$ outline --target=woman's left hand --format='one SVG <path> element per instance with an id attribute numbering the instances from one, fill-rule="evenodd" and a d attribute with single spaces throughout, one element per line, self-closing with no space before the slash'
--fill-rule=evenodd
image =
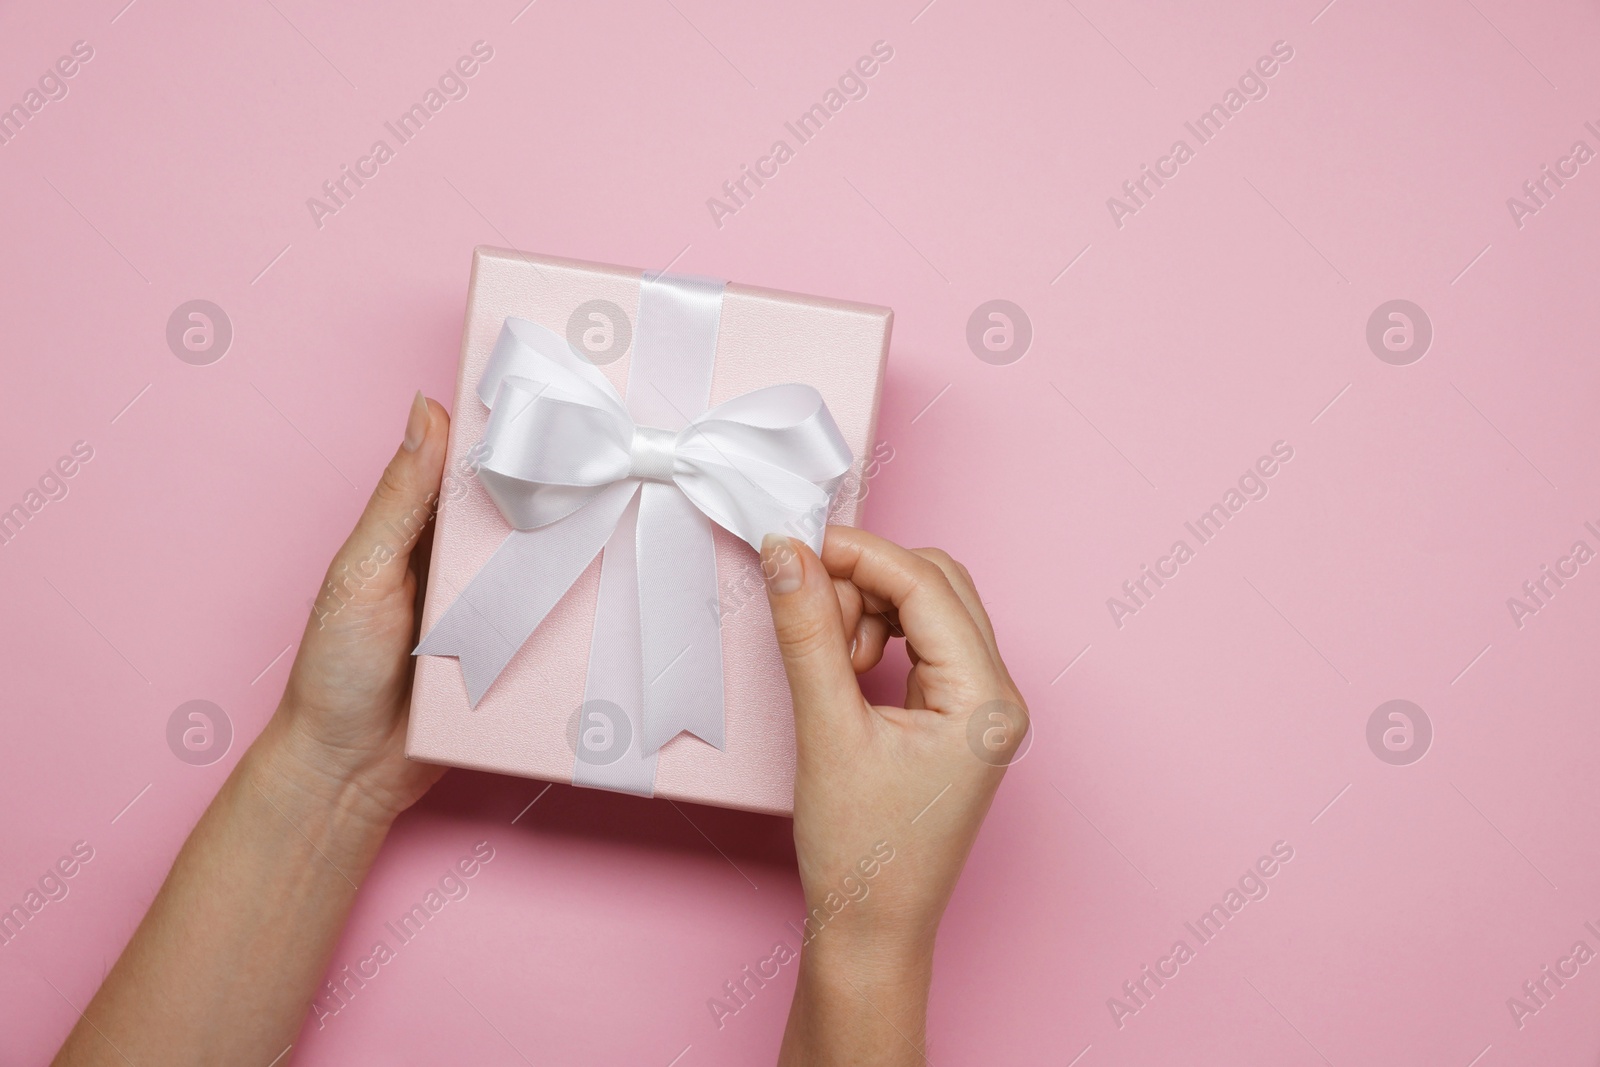
<path id="1" fill-rule="evenodd" d="M 443 767 L 408 761 L 404 755 L 421 590 L 425 585 L 431 515 L 438 501 L 450 419 L 443 407 L 416 394 L 401 445 L 386 468 L 359 521 L 331 563 L 309 619 L 280 706 L 264 732 L 262 748 L 273 753 L 278 774 L 335 802 L 352 804 L 377 819 L 390 820 L 421 797 L 443 773 Z"/>

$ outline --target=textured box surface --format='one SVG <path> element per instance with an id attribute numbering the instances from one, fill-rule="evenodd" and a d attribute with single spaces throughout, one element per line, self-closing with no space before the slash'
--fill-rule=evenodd
<path id="1" fill-rule="evenodd" d="M 583 700 L 600 565 L 597 559 L 526 642 L 476 708 L 469 706 L 458 662 L 454 657 L 418 656 L 407 751 L 413 759 L 563 782 L 571 781 L 574 759 L 568 725 Z M 475 390 L 507 316 L 529 319 L 565 336 L 571 314 L 588 300 L 610 300 L 636 322 L 641 271 L 482 247 L 475 253 L 446 468 L 423 619 L 423 632 L 431 628 L 511 531 L 470 471 L 468 453 L 481 438 L 489 414 Z M 820 390 L 857 461 L 840 492 L 829 521 L 854 525 L 861 515 L 860 470 L 871 454 L 892 315 L 889 309 L 731 284 L 725 290 L 710 403 L 714 405 L 766 385 L 797 381 Z M 792 709 L 754 550 L 718 527 L 714 530 L 724 654 L 726 744 L 722 752 L 687 734 L 662 747 L 655 782 L 658 796 L 769 813 L 791 812 L 794 759 Z M 620 394 L 625 392 L 632 351 L 601 366 Z"/>

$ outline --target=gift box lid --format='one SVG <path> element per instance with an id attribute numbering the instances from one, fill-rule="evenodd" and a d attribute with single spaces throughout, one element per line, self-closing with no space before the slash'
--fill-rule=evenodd
<path id="1" fill-rule="evenodd" d="M 472 452 L 483 436 L 489 413 L 475 391 L 506 317 L 524 318 L 565 336 L 625 395 L 642 270 L 480 246 L 475 251 L 445 470 L 435 529 L 421 632 L 427 633 L 511 531 L 475 476 Z M 470 705 L 456 658 L 418 655 L 406 751 L 411 759 L 559 782 L 571 782 L 600 570 L 597 558 L 532 634 L 475 708 Z M 801 381 L 820 391 L 855 458 L 829 513 L 829 523 L 859 526 L 871 477 L 892 452 L 874 439 L 892 321 L 889 308 L 731 283 L 724 290 L 710 401 L 711 406 L 767 385 Z M 722 752 L 686 733 L 665 744 L 657 761 L 655 796 L 776 814 L 791 813 L 794 764 L 792 709 L 755 551 L 722 528 L 714 528 L 718 586 L 704 606 L 721 617 L 726 735 Z"/>

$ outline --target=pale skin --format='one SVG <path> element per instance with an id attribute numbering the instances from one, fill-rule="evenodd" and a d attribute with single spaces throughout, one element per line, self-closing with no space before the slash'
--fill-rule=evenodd
<path id="1" fill-rule="evenodd" d="M 403 757 L 419 590 L 425 577 L 426 552 L 411 535 L 437 499 L 445 460 L 448 414 L 418 394 L 402 442 L 359 522 L 328 568 L 332 581 L 359 573 L 339 601 L 325 593 L 306 629 L 280 705 L 195 826 L 150 909 L 55 1058 L 56 1067 L 292 1063 L 292 1049 L 361 883 L 397 816 L 419 799 L 444 771 Z M 801 882 L 816 933 L 802 949 L 798 982 L 779 1058 L 780 1065 L 922 1064 L 936 930 L 1010 755 L 1025 733 L 1027 712 L 997 650 L 991 626 L 967 571 L 937 549 L 910 551 L 861 531 L 831 527 L 821 558 L 789 538 L 767 539 L 762 563 L 795 707 L 798 755 L 794 830 Z M 872 706 L 863 698 L 855 676 L 877 664 L 889 640 L 904 635 L 912 661 L 903 707 Z M 1011 709 L 985 760 L 968 743 L 968 719 L 977 709 Z M 894 854 L 865 880 L 860 863 L 883 841 Z"/>

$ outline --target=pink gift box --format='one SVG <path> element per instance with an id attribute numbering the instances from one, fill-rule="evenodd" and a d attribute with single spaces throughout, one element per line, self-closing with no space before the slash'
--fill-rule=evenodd
<path id="1" fill-rule="evenodd" d="M 481 246 L 475 251 L 452 422 L 421 630 L 428 633 L 512 530 L 473 473 L 471 450 L 482 438 L 490 414 L 475 391 L 507 316 L 528 319 L 564 336 L 578 306 L 599 299 L 611 301 L 636 323 L 642 271 Z M 569 727 L 583 702 L 600 569 L 597 557 L 529 638 L 475 708 L 470 705 L 458 660 L 453 657 L 417 656 L 406 753 L 411 759 L 558 782 L 572 781 L 575 753 Z M 809 384 L 821 393 L 856 460 L 829 513 L 830 524 L 860 524 L 892 320 L 890 309 L 729 283 L 724 292 L 710 399 L 711 406 L 761 387 L 790 382 Z M 719 527 L 714 532 L 722 631 L 726 735 L 724 751 L 683 733 L 660 748 L 654 787 L 657 796 L 764 813 L 791 814 L 795 755 L 791 700 L 764 591 L 758 556 L 749 545 Z M 599 366 L 620 393 L 625 393 L 632 351 Z"/>

